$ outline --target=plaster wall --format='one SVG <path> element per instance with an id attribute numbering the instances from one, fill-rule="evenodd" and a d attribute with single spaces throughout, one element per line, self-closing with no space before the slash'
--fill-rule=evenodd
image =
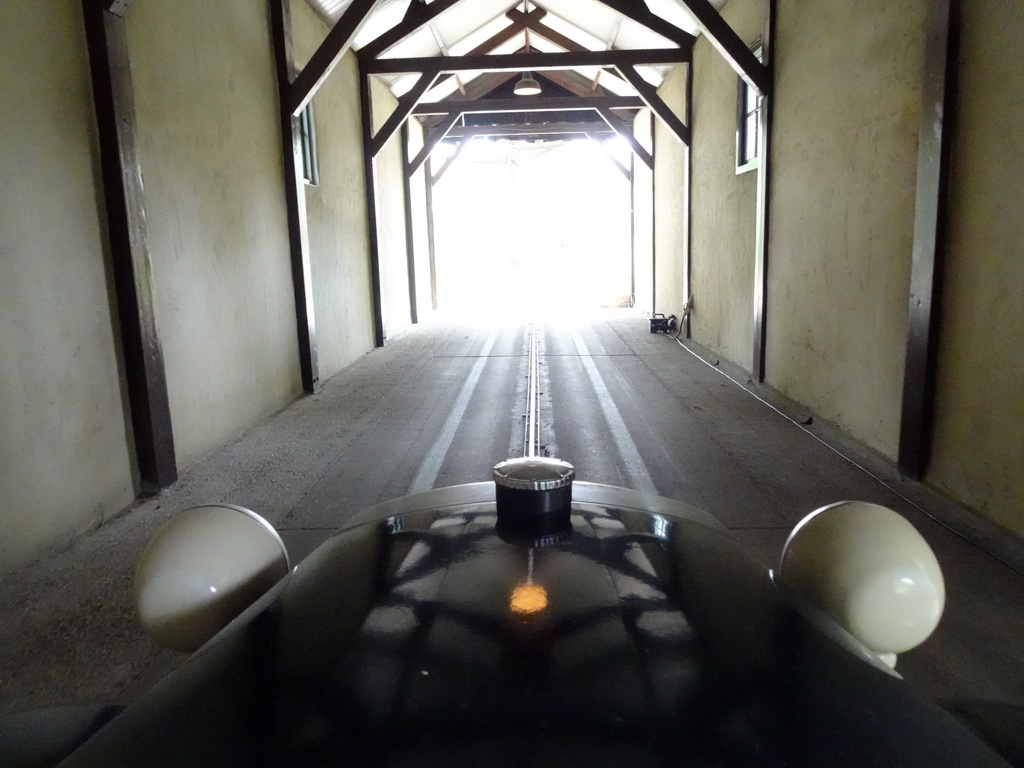
<path id="1" fill-rule="evenodd" d="M 319 161 L 319 186 L 305 186 L 312 283 L 320 377 L 323 382 L 373 347 L 373 317 L 358 78 L 358 65 L 354 54 L 350 52 L 343 57 L 313 98 Z M 296 66 L 302 68 L 330 30 L 305 1 L 292 2 L 293 41 Z"/>
<path id="2" fill-rule="evenodd" d="M 1024 164 L 1024 72 L 1019 55 L 1024 27 L 1024 6 L 1018 3 L 982 0 L 964 4 L 951 172 L 948 237 L 939 338 L 938 370 L 932 460 L 926 479 L 1003 525 L 1024 535 L 1024 473 L 1020 472 L 1024 453 L 1024 309 L 1024 177 L 1020 174 Z"/>
<path id="3" fill-rule="evenodd" d="M 689 226 L 685 182 L 688 172 L 689 157 L 686 149 L 660 119 L 655 121 L 655 143 L 657 150 L 654 172 L 655 260 L 655 311 L 680 317 L 687 297 L 685 293 Z M 658 91 L 666 105 L 685 122 L 686 118 L 686 65 L 680 65 L 670 71 Z"/>
<path id="4" fill-rule="evenodd" d="M 404 169 L 400 142 L 401 132 L 397 130 L 376 157 L 375 187 L 377 192 L 377 215 L 382 304 L 385 332 L 388 338 L 411 326 L 404 210 Z M 375 133 L 384 124 L 397 105 L 397 101 L 386 86 L 376 78 L 371 78 L 372 120 Z"/>
<path id="5" fill-rule="evenodd" d="M 239 0 L 224 0 L 213 10 L 200 0 L 176 3 L 135 3 L 126 17 L 135 88 L 141 162 L 146 188 L 146 208 L 156 290 L 155 302 L 166 364 L 170 405 L 179 463 L 186 464 L 292 401 L 301 392 L 285 207 L 275 72 L 266 5 Z"/>
<path id="6" fill-rule="evenodd" d="M 780 0 L 777 11 L 775 124 L 772 138 L 771 219 L 768 269 L 766 370 L 768 382 L 890 458 L 897 454 L 905 350 L 923 58 L 923 24 L 926 0 L 893 3 L 882 0 L 859 0 L 838 4 Z"/>
<path id="7" fill-rule="evenodd" d="M 104 242 L 92 96 L 80 5 L 49 0 L 5 0 L 0 6 L 0 71 L 10 74 L 0 81 L 0 318 L 0 572 L 10 571 L 56 544 L 123 508 L 134 496 L 128 433 Z"/>
<path id="8" fill-rule="evenodd" d="M 700 37 L 694 47 L 692 187 L 692 234 L 691 281 L 694 301 L 691 319 L 692 337 L 748 371 L 753 369 L 753 297 L 757 169 L 736 173 L 736 146 L 738 77 L 721 55 L 704 37 Z M 751 44 L 764 33 L 762 0 L 731 0 L 723 10 L 723 17 L 746 43 Z"/>
<path id="9" fill-rule="evenodd" d="M 633 215 L 633 274 L 635 307 L 639 312 L 648 313 L 654 312 L 654 214 L 654 174 L 642 160 L 634 156 L 633 163 L 634 173 L 632 193 Z M 647 108 L 639 110 L 634 122 L 634 133 L 639 143 L 649 151 L 653 148 L 652 112 Z"/>

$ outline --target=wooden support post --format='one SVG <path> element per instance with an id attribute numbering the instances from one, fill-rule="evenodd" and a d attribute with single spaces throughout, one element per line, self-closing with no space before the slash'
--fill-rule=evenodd
<path id="1" fill-rule="evenodd" d="M 133 89 L 125 24 L 121 15 L 127 8 L 126 2 L 104 4 L 95 0 L 82 0 L 97 122 L 105 205 L 128 398 L 141 490 L 151 493 L 171 485 L 178 477 L 164 362 L 154 302 L 153 278 L 146 223 L 143 183 L 137 147 Z"/>
<path id="2" fill-rule="evenodd" d="M 919 479 L 927 468 L 931 447 L 943 260 L 946 242 L 944 223 L 947 204 L 952 125 L 955 115 L 956 67 L 960 20 L 957 0 L 936 0 L 928 5 L 919 143 L 914 232 L 898 463 L 903 474 Z"/>
<path id="3" fill-rule="evenodd" d="M 380 347 L 384 346 L 386 336 L 383 315 L 379 250 L 379 243 L 376 201 L 376 163 L 372 149 L 372 132 L 373 128 L 372 105 L 369 76 L 361 60 L 359 67 L 360 108 L 363 140 L 364 180 L 365 187 L 371 284 L 371 297 L 373 308 L 375 346 Z"/>
<path id="4" fill-rule="evenodd" d="M 754 287 L 754 305 L 753 309 L 754 329 L 752 372 L 756 381 L 763 382 L 766 376 L 767 302 L 767 284 L 771 156 L 770 158 L 773 102 L 773 32 L 775 13 L 775 0 L 764 0 L 764 31 L 762 37 L 762 61 L 766 78 L 761 95 L 762 102 L 759 117 L 759 136 L 755 222 Z"/>
<path id="5" fill-rule="evenodd" d="M 692 148 L 688 144 L 684 149 L 686 164 L 686 175 L 684 179 L 686 203 L 686 227 L 684 287 L 683 294 L 689 307 L 692 297 L 692 268 L 693 264 L 692 253 L 692 194 L 693 190 L 692 175 Z M 687 65 L 686 80 L 686 103 L 685 107 L 686 113 L 685 121 L 687 126 L 693 126 L 693 76 L 694 64 L 692 59 Z M 681 322 L 684 324 L 683 331 L 687 340 L 691 338 L 690 312 L 686 312 Z"/>
<path id="6" fill-rule="evenodd" d="M 292 114 L 288 101 L 294 69 L 290 7 L 290 0 L 270 0 L 271 22 L 280 102 L 279 115 L 281 129 L 285 195 L 298 340 L 298 350 L 303 390 L 310 393 L 315 392 L 319 384 L 318 359 L 307 222 L 300 119 Z"/>
<path id="7" fill-rule="evenodd" d="M 405 234 L 410 312 L 410 319 L 412 324 L 418 324 L 418 313 L 417 290 L 415 267 L 415 239 L 413 229 L 412 191 L 411 186 L 414 173 L 411 169 L 409 150 L 409 133 L 408 124 L 403 122 L 400 134 L 403 169 L 403 193 Z"/>
<path id="8" fill-rule="evenodd" d="M 426 200 L 426 217 L 431 297 L 432 310 L 438 310 L 435 239 L 433 196 L 433 187 L 436 181 L 431 172 L 431 162 L 428 156 L 425 162 L 425 171 L 424 175 Z"/>

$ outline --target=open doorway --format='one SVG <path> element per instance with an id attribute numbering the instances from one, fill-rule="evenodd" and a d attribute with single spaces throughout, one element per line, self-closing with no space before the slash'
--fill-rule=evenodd
<path id="1" fill-rule="evenodd" d="M 468 145 L 434 188 L 433 197 L 438 306 L 439 311 L 531 310 L 537 306 L 581 309 L 605 306 L 624 306 L 630 299 L 632 273 L 630 183 L 621 169 L 630 167 L 629 147 L 617 139 L 531 142 L 477 138 Z"/>

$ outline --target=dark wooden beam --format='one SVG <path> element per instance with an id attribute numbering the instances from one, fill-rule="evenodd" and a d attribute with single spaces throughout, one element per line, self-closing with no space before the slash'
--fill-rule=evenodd
<path id="1" fill-rule="evenodd" d="M 380 347 L 384 346 L 386 335 L 383 316 L 379 251 L 379 241 L 376 202 L 376 163 L 372 148 L 372 132 L 373 128 L 372 101 L 369 77 L 361 60 L 359 72 L 360 106 L 363 147 L 364 175 L 364 183 L 367 213 L 367 227 L 370 262 L 371 291 L 374 325 L 374 336 L 375 346 Z"/>
<path id="2" fill-rule="evenodd" d="M 130 412 L 141 489 L 150 493 L 169 486 L 177 479 L 176 457 L 162 348 L 155 307 L 151 259 L 148 244 L 143 183 L 136 138 L 137 127 L 125 20 L 92 0 L 83 0 L 83 10 L 95 105 L 110 252 Z"/>
<path id="3" fill-rule="evenodd" d="M 464 114 L 507 113 L 584 110 L 601 108 L 618 109 L 640 109 L 646 105 L 640 98 L 627 96 L 590 97 L 559 97 L 529 96 L 506 99 L 490 99 L 458 104 L 458 109 Z M 412 110 L 413 115 L 435 115 L 446 114 L 453 109 L 453 103 L 449 101 L 430 103 L 421 103 Z"/>
<path id="4" fill-rule="evenodd" d="M 520 23 L 512 23 L 465 54 L 471 56 L 489 54 L 505 43 L 517 36 L 525 27 Z M 534 8 L 527 16 L 531 19 L 539 20 L 547 16 L 547 11 L 541 8 Z M 455 75 L 450 73 L 441 76 L 436 83 L 439 85 Z M 460 90 L 465 91 L 464 85 Z"/>
<path id="5" fill-rule="evenodd" d="M 537 73 L 538 78 L 549 81 L 567 90 L 581 98 L 588 98 L 598 96 L 612 96 L 613 94 L 599 85 L 596 88 L 593 82 L 574 71 L 566 71 L 551 70 Z"/>
<path id="6" fill-rule="evenodd" d="M 697 22 L 705 36 L 727 61 L 737 74 L 764 96 L 769 93 L 770 81 L 766 66 L 758 60 L 748 46 L 728 24 L 708 0 L 676 0 L 676 2 L 686 8 Z"/>
<path id="7" fill-rule="evenodd" d="M 302 154 L 302 134 L 299 118 L 292 114 L 288 101 L 292 75 L 294 71 L 290 6 L 289 0 L 270 0 L 270 9 L 280 108 L 279 115 L 281 129 L 285 195 L 291 265 L 298 337 L 298 349 L 302 384 L 306 392 L 315 392 L 319 384 L 318 357 L 311 273 Z"/>
<path id="8" fill-rule="evenodd" d="M 764 0 L 765 6 L 764 30 L 762 36 L 762 53 L 767 81 L 761 97 L 761 109 L 759 115 L 759 137 L 755 223 L 754 294 L 753 318 L 754 322 L 753 375 L 757 381 L 764 382 L 766 374 L 768 248 L 769 236 L 769 188 L 771 169 L 771 144 L 773 97 L 772 87 L 773 67 L 773 44 L 775 9 L 775 0 Z"/>
<path id="9" fill-rule="evenodd" d="M 526 137 L 535 138 L 553 135 L 585 135 L 589 133 L 597 135 L 608 135 L 616 132 L 603 121 L 590 121 L 588 122 L 554 123 L 520 124 L 512 124 L 485 126 L 454 127 L 448 131 L 447 138 L 465 138 L 485 136 L 496 137 L 505 136 L 522 138 Z"/>
<path id="10" fill-rule="evenodd" d="M 360 58 L 370 60 L 378 57 L 409 37 L 442 13 L 457 4 L 461 0 L 436 0 L 428 5 L 416 0 L 412 0 L 405 16 L 398 24 L 369 43 L 360 50 L 359 54 Z"/>
<path id="11" fill-rule="evenodd" d="M 433 187 L 441 173 L 436 176 L 432 175 L 431 163 L 429 157 L 426 160 L 424 178 L 425 183 L 426 217 L 428 253 L 431 297 L 431 306 L 433 310 L 438 310 L 436 262 L 433 199 Z M 461 151 L 461 147 L 468 142 L 461 142 L 457 151 Z"/>
<path id="12" fill-rule="evenodd" d="M 480 71 L 484 72 L 563 69 L 571 69 L 581 67 L 620 67 L 628 65 L 663 64 L 683 63 L 689 61 L 690 51 L 675 49 L 640 49 L 605 51 L 581 51 L 552 53 L 532 52 L 452 57 L 431 57 L 383 59 L 366 62 L 367 72 L 371 74 L 397 74 L 428 71 L 441 59 L 443 72 Z"/>
<path id="13" fill-rule="evenodd" d="M 654 160 L 653 155 L 644 148 L 636 138 L 630 126 L 625 124 L 608 110 L 603 108 L 597 110 L 598 113 L 609 127 L 619 136 L 625 140 L 631 148 L 633 153 L 643 161 L 647 167 L 653 170 L 654 166 Z"/>
<path id="14" fill-rule="evenodd" d="M 685 146 L 690 146 L 690 130 L 661 98 L 654 86 L 646 81 L 632 66 L 624 65 L 617 68 L 639 94 L 641 99 L 650 107 L 652 111 L 665 125 L 673 136 Z"/>
<path id="15" fill-rule="evenodd" d="M 454 93 L 448 98 L 440 102 L 435 102 L 438 106 L 447 105 L 450 110 L 461 112 L 460 108 L 462 104 L 467 104 L 482 98 L 507 82 L 519 76 L 517 72 L 500 72 L 496 73 L 485 73 L 467 83 L 465 87 L 465 93 Z M 429 130 L 435 128 L 450 111 L 446 110 L 443 114 L 427 116 L 423 119 L 424 127 Z"/>
<path id="16" fill-rule="evenodd" d="M 920 478 L 927 468 L 931 450 L 943 261 L 946 247 L 946 221 L 952 133 L 956 110 L 956 67 L 960 25 L 959 6 L 956 0 L 936 0 L 928 5 L 926 31 L 915 211 L 915 216 L 898 463 L 901 471 L 911 477 Z"/>
<path id="17" fill-rule="evenodd" d="M 673 25 L 650 11 L 645 2 L 636 2 L 636 0 L 601 0 L 604 4 L 625 16 L 655 32 L 668 40 L 677 44 L 682 48 L 691 49 L 695 41 L 695 37 L 689 33 Z"/>
<path id="18" fill-rule="evenodd" d="M 532 14 L 524 14 L 516 9 L 511 9 L 505 14 L 509 19 L 518 24 L 529 29 L 544 39 L 568 51 L 580 52 L 589 50 L 587 47 L 549 27 Z M 600 72 L 610 75 L 618 80 L 620 77 L 614 69 L 604 69 Z"/>
<path id="19" fill-rule="evenodd" d="M 372 154 L 376 156 L 400 127 L 404 125 L 406 120 L 426 92 L 431 86 L 437 75 L 437 71 L 422 73 L 413 88 L 399 99 L 396 107 L 385 123 L 373 137 L 371 144 Z"/>
<path id="20" fill-rule="evenodd" d="M 412 178 L 414 174 L 411 170 L 409 147 L 409 131 L 408 124 L 403 122 L 401 130 L 401 140 L 403 171 L 403 192 L 405 235 L 410 311 L 410 319 L 412 324 L 418 324 L 417 289 L 415 267 L 415 239 L 413 229 L 413 221 Z"/>
<path id="21" fill-rule="evenodd" d="M 429 180 L 431 186 L 436 185 L 462 152 L 470 143 L 471 139 L 456 142 L 455 149 L 445 161 L 435 174 L 431 175 Z"/>
<path id="22" fill-rule="evenodd" d="M 298 115 L 313 96 L 326 78 L 351 45 L 359 30 L 374 8 L 382 0 L 353 0 L 291 85 L 288 103 L 292 115 Z"/>
<path id="23" fill-rule="evenodd" d="M 429 133 L 425 136 L 424 145 L 411 163 L 411 171 L 414 172 L 419 169 L 436 146 L 461 117 L 461 111 L 454 111 L 448 115 Z"/>

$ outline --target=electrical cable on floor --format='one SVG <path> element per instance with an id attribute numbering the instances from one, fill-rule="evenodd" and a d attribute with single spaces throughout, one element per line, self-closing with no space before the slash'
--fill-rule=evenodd
<path id="1" fill-rule="evenodd" d="M 983 548 L 973 540 L 934 515 L 881 478 L 807 428 L 806 425 L 802 424 L 731 376 L 717 366 L 707 361 L 680 341 L 678 332 L 675 336 L 668 336 L 688 353 L 705 365 L 735 384 L 750 395 L 780 415 L 850 464 L 870 477 L 899 498 L 947 530 L 1016 572 L 1024 574 L 1015 564 L 1006 561 L 998 555 Z"/>

